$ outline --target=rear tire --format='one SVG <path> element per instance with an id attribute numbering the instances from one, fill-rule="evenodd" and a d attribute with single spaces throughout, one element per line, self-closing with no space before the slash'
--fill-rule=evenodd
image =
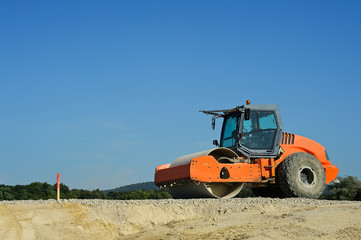
<path id="1" fill-rule="evenodd" d="M 322 165 L 317 158 L 310 154 L 302 152 L 298 152 L 288 156 L 285 160 L 281 162 L 277 169 L 278 177 L 278 182 L 282 190 L 287 197 L 298 197 L 313 198 L 317 198 L 323 193 L 326 183 L 326 178 L 324 169 Z"/>

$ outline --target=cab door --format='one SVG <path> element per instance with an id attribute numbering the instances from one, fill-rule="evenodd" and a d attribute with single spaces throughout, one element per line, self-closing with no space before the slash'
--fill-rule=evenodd
<path id="1" fill-rule="evenodd" d="M 254 158 L 273 158 L 277 156 L 279 151 L 281 135 L 282 135 L 282 125 L 281 120 L 279 114 L 278 107 L 273 105 L 267 105 L 260 107 L 254 107 L 250 106 L 250 112 L 249 119 L 246 120 L 243 115 L 240 121 L 241 121 L 239 131 L 240 137 L 238 143 L 238 151 L 244 154 Z"/>

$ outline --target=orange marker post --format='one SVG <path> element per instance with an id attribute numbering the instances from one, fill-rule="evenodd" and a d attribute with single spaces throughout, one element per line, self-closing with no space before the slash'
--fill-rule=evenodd
<path id="1" fill-rule="evenodd" d="M 61 174 L 57 173 L 57 200 L 59 203 L 60 199 L 60 175 Z"/>

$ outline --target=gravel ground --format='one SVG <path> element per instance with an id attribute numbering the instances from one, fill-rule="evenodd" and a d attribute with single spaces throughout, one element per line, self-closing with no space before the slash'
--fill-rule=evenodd
<path id="1" fill-rule="evenodd" d="M 283 199 L 271 198 L 235 198 L 226 200 L 221 199 L 153 200 L 130 200 L 126 201 L 114 200 L 63 200 L 59 202 L 52 200 L 0 201 L 0 239 L 293 239 L 361 239 L 361 202 L 320 200 L 296 198 Z"/>
<path id="2" fill-rule="evenodd" d="M 172 199 L 150 200 L 113 200 L 91 199 L 61 199 L 59 203 L 55 200 L 28 200 L 6 201 L 0 201 L 0 205 L 32 204 L 60 204 L 64 203 L 89 204 L 120 204 L 127 205 L 148 204 L 152 205 L 175 204 L 226 204 L 230 203 L 245 204 L 258 204 L 271 203 L 285 206 L 294 205 L 298 206 L 303 205 L 329 205 L 352 204 L 359 203 L 354 201 L 323 200 L 303 198 L 287 198 L 283 199 L 275 198 L 266 198 L 256 197 L 254 198 L 243 198 L 221 199 L 211 199 L 207 198 L 203 199 Z"/>

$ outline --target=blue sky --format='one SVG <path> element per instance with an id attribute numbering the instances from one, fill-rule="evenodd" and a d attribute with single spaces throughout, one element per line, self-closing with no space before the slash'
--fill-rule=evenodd
<path id="1" fill-rule="evenodd" d="M 0 183 L 9 185 L 26 184 L 36 181 L 55 183 L 57 171 L 61 174 L 61 181 L 72 188 L 108 189 L 128 184 L 153 180 L 154 169 L 158 165 L 171 162 L 179 156 L 212 148 L 212 140 L 218 138 L 221 121 L 212 132 L 210 117 L 201 114 L 197 110 L 206 109 L 229 108 L 244 104 L 247 98 L 255 104 L 279 104 L 285 130 L 313 139 L 325 146 L 334 164 L 338 165 L 341 176 L 350 175 L 361 179 L 359 154 L 360 144 L 361 26 L 361 1 L 49 1 L 1 1 L 0 7 Z"/>

